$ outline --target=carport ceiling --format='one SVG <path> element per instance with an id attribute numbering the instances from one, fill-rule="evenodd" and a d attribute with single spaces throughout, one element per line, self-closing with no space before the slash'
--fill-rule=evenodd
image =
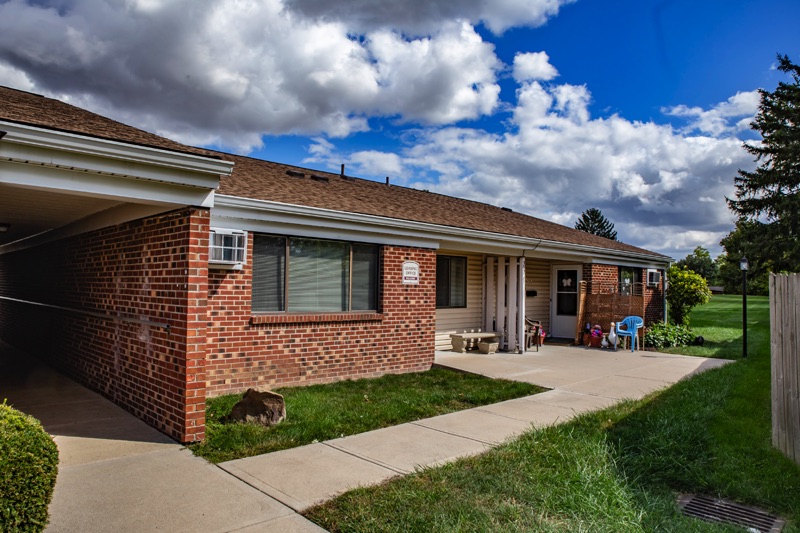
<path id="1" fill-rule="evenodd" d="M 119 201 L 40 190 L 0 184 L 0 224 L 9 224 L 8 230 L 4 232 L 0 231 L 0 247 L 7 244 L 53 229 L 58 228 L 86 217 L 121 204 Z"/>

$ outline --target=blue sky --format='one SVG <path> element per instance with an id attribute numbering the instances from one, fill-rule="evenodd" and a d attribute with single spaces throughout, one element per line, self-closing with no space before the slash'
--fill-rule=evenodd
<path id="1" fill-rule="evenodd" d="M 783 77 L 774 68 L 776 52 L 800 62 L 800 1 L 686 1 L 440 0 L 131 0 L 127 2 L 60 0 L 0 0 L 0 84 L 55 97 L 180 141 L 313 168 L 337 171 L 344 162 L 349 174 L 459 196 L 503 206 L 571 226 L 583 210 L 597 206 L 615 224 L 621 240 L 681 259 L 697 245 L 718 253 L 720 240 L 733 226 L 723 198 L 732 195 L 736 169 L 754 167 L 741 142 L 758 138 L 747 128 L 759 104 L 756 88 L 773 89 Z"/>

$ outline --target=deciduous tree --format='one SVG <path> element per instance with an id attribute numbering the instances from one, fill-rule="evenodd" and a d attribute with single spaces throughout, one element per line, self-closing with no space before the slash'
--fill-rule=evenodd
<path id="1" fill-rule="evenodd" d="M 709 302 L 711 293 L 705 280 L 698 274 L 684 267 L 672 265 L 667 273 L 668 284 L 667 297 L 670 318 L 675 324 L 688 326 L 689 313 L 695 306 Z"/>
<path id="2" fill-rule="evenodd" d="M 678 261 L 676 265 L 680 267 L 685 267 L 693 271 L 703 277 L 707 283 L 713 283 L 717 274 L 717 266 L 712 259 L 708 250 L 701 246 L 699 246 L 694 249 L 693 253 L 688 255 L 683 259 Z"/>

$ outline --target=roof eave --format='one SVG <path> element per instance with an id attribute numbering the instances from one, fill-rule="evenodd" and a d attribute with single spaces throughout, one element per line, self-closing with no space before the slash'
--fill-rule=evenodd
<path id="1" fill-rule="evenodd" d="M 537 251 L 584 259 L 588 257 L 595 261 L 617 261 L 621 259 L 660 266 L 668 265 L 672 259 L 661 255 L 584 245 L 463 228 L 395 218 L 372 215 L 226 195 L 216 194 L 212 217 L 246 220 L 271 221 L 291 224 L 296 227 L 306 226 L 318 228 L 323 220 L 325 226 L 333 230 L 390 234 L 440 244 L 444 249 L 459 246 L 468 250 L 484 250 L 488 253 L 517 253 L 522 256 L 528 251 Z"/>

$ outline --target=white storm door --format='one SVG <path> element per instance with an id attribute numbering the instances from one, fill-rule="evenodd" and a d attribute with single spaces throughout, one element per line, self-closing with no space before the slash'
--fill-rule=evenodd
<path id="1" fill-rule="evenodd" d="M 572 338 L 576 335 L 579 292 L 579 283 L 581 279 L 582 265 L 559 265 L 552 267 L 551 278 L 552 282 L 551 293 L 553 297 L 551 303 L 551 320 L 549 336 L 565 338 Z"/>

